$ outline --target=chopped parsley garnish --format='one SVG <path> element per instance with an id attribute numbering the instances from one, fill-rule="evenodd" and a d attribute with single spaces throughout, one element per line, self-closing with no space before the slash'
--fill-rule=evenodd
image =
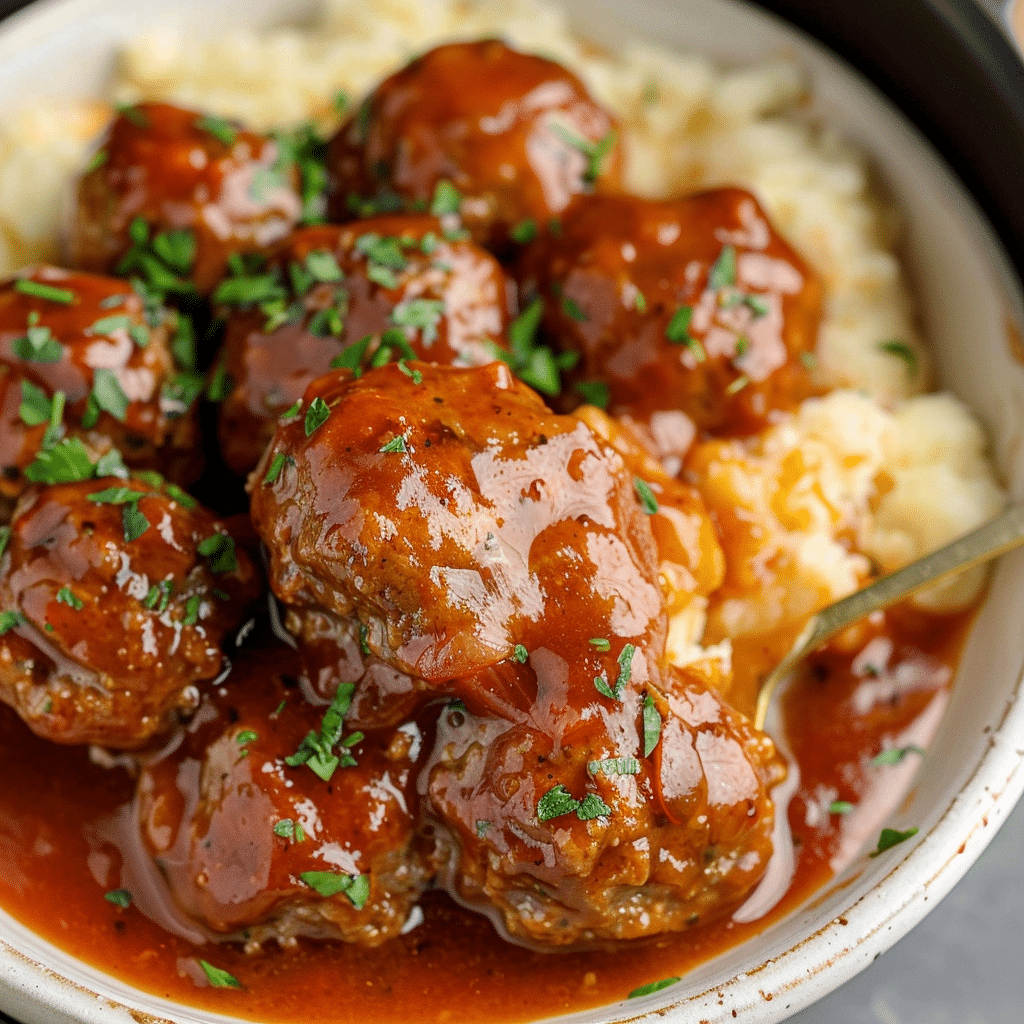
<path id="1" fill-rule="evenodd" d="M 186 278 L 194 263 L 196 248 L 194 233 L 188 228 L 173 229 L 150 236 L 150 227 L 142 217 L 136 217 L 129 226 L 129 235 L 132 245 L 117 264 L 116 270 L 121 276 L 137 272 L 147 305 L 159 304 L 168 293 L 187 294 L 194 292 L 194 286 Z"/>
<path id="2" fill-rule="evenodd" d="M 889 828 L 883 828 L 881 832 L 878 840 L 876 849 L 870 853 L 870 857 L 875 857 L 901 843 L 913 837 L 919 831 L 917 827 L 912 827 L 905 831 L 901 831 Z"/>
<path id="3" fill-rule="evenodd" d="M 189 510 L 195 509 L 198 503 L 193 497 L 176 485 L 168 482 L 164 484 L 164 490 L 169 497 L 183 507 Z"/>
<path id="4" fill-rule="evenodd" d="M 60 589 L 56 595 L 56 601 L 66 605 L 77 611 L 83 608 L 83 602 L 71 591 L 69 587 L 65 586 Z"/>
<path id="5" fill-rule="evenodd" d="M 32 312 L 29 317 L 26 335 L 15 339 L 12 345 L 13 353 L 22 360 L 50 364 L 59 362 L 63 355 L 63 347 L 53 336 L 49 328 L 38 324 L 38 313 Z"/>
<path id="6" fill-rule="evenodd" d="M 241 731 L 236 737 L 236 741 L 239 746 L 245 746 L 258 739 L 258 733 L 251 729 Z"/>
<path id="7" fill-rule="evenodd" d="M 275 455 L 264 478 L 264 485 L 272 485 L 277 481 L 286 464 L 290 464 L 294 465 L 294 459 L 281 451 Z"/>
<path id="8" fill-rule="evenodd" d="M 343 279 L 343 273 L 334 254 L 327 251 L 315 251 L 308 254 L 305 261 L 305 267 L 316 281 L 326 283 L 334 283 Z"/>
<path id="9" fill-rule="evenodd" d="M 222 118 L 207 115 L 199 117 L 195 123 L 197 128 L 213 136 L 226 147 L 232 147 L 237 139 L 238 129 Z"/>
<path id="10" fill-rule="evenodd" d="M 48 285 L 28 278 L 17 278 L 14 283 L 15 290 L 21 293 L 65 305 L 73 304 L 77 297 L 73 291 Z"/>
<path id="11" fill-rule="evenodd" d="M 254 274 L 244 271 L 223 279 L 212 294 L 212 301 L 217 304 L 244 306 L 277 300 L 282 301 L 287 298 L 283 287 L 275 274 L 271 273 Z"/>
<path id="12" fill-rule="evenodd" d="M 818 367 L 818 359 L 814 352 L 805 351 L 800 353 L 800 360 L 806 370 L 812 371 Z"/>
<path id="13" fill-rule="evenodd" d="M 444 300 L 436 300 L 416 298 L 398 304 L 391 313 L 391 321 L 395 326 L 421 330 L 424 342 L 428 345 L 437 337 L 437 327 L 444 315 L 445 305 Z"/>
<path id="14" fill-rule="evenodd" d="M 681 306 L 673 315 L 666 327 L 666 336 L 670 343 L 687 346 L 697 363 L 705 362 L 707 356 L 699 340 L 692 336 L 689 332 L 693 311 L 690 306 Z"/>
<path id="15" fill-rule="evenodd" d="M 556 356 L 548 346 L 536 344 L 536 335 L 544 310 L 543 300 L 538 297 L 513 321 L 509 328 L 510 353 L 492 345 L 492 354 L 507 364 L 516 376 L 538 391 L 551 396 L 557 395 L 561 390 L 560 371 L 570 369 L 579 359 L 578 352 L 565 352 Z"/>
<path id="16" fill-rule="evenodd" d="M 132 895 L 128 890 L 121 888 L 106 892 L 103 899 L 120 908 L 125 909 L 132 903 Z"/>
<path id="17" fill-rule="evenodd" d="M 627 998 L 631 999 L 646 996 L 655 993 L 680 981 L 680 976 L 671 976 L 639 987 L 633 990 L 628 994 Z"/>
<path id="18" fill-rule="evenodd" d="M 735 247 L 727 244 L 722 249 L 709 271 L 708 286 L 711 290 L 716 292 L 725 287 L 734 286 L 737 278 L 736 257 Z"/>
<path id="19" fill-rule="evenodd" d="M 871 759 L 869 763 L 871 767 L 877 767 L 897 764 L 903 761 L 907 755 L 914 753 L 924 757 L 926 751 L 919 746 L 913 745 L 902 747 L 893 747 L 882 751 Z"/>
<path id="20" fill-rule="evenodd" d="M 741 358 L 746 354 L 750 347 L 750 339 L 746 336 L 739 336 L 736 341 L 734 358 Z"/>
<path id="21" fill-rule="evenodd" d="M 211 377 L 206 389 L 206 396 L 209 401 L 215 403 L 220 403 L 230 394 L 234 387 L 234 381 L 228 373 L 224 362 L 218 364 Z"/>
<path id="22" fill-rule="evenodd" d="M 611 644 L 607 638 L 589 638 L 588 643 L 599 651 L 606 652 L 610 651 Z"/>
<path id="23" fill-rule="evenodd" d="M 342 740 L 343 722 L 349 708 L 355 687 L 355 683 L 341 683 L 331 704 L 324 715 L 319 733 L 310 731 L 300 745 L 296 753 L 285 758 L 285 763 L 292 767 L 306 765 L 325 782 L 329 781 L 337 767 L 352 767 L 357 763 L 348 748 L 359 742 L 363 737 L 362 733 L 354 733 Z M 334 753 L 334 746 L 341 746 L 338 754 Z"/>
<path id="24" fill-rule="evenodd" d="M 404 435 L 397 435 L 379 449 L 379 453 L 403 453 L 407 451 L 406 441 Z"/>
<path id="25" fill-rule="evenodd" d="M 647 302 L 643 293 L 638 288 L 634 295 L 634 307 L 636 311 L 642 314 L 646 312 L 647 308 Z"/>
<path id="26" fill-rule="evenodd" d="M 735 378 L 725 389 L 725 393 L 731 396 L 738 393 L 747 387 L 751 383 L 750 379 L 747 375 L 743 374 Z"/>
<path id="27" fill-rule="evenodd" d="M 510 238 L 519 244 L 526 244 L 532 241 L 537 237 L 538 229 L 536 221 L 532 219 L 526 219 L 521 222 L 510 229 Z"/>
<path id="28" fill-rule="evenodd" d="M 286 421 L 297 417 L 302 407 L 302 402 L 300 398 L 280 416 L 280 421 Z"/>
<path id="29" fill-rule="evenodd" d="M 588 761 L 588 772 L 593 775 L 602 774 L 607 776 L 620 775 L 635 775 L 640 773 L 641 767 L 638 758 L 628 757 L 611 758 Z"/>
<path id="30" fill-rule="evenodd" d="M 34 461 L 25 469 L 25 477 L 32 482 L 50 484 L 76 482 L 90 479 L 94 474 L 95 467 L 83 443 L 77 438 L 69 438 L 39 452 Z"/>
<path id="31" fill-rule="evenodd" d="M 169 405 L 168 416 L 181 416 L 193 405 L 203 391 L 204 383 L 202 375 L 189 371 L 182 371 L 164 383 L 161 390 L 161 399 Z"/>
<path id="32" fill-rule="evenodd" d="M 624 688 L 630 682 L 632 661 L 636 650 L 635 645 L 626 643 L 618 657 L 617 661 L 620 671 L 616 684 L 616 695 L 621 694 Z"/>
<path id="33" fill-rule="evenodd" d="M 769 305 L 762 297 L 750 294 L 743 295 L 742 301 L 753 314 L 756 319 L 762 318 L 768 314 L 770 309 Z"/>
<path id="34" fill-rule="evenodd" d="M 19 407 L 19 416 L 25 425 L 31 427 L 38 426 L 50 420 L 52 408 L 51 398 L 41 389 L 26 380 L 21 380 L 21 401 Z"/>
<path id="35" fill-rule="evenodd" d="M 589 793 L 581 800 L 575 799 L 563 784 L 557 784 L 539 799 L 536 812 L 539 821 L 544 821 L 575 812 L 579 819 L 584 821 L 611 814 L 611 809 L 596 793 Z"/>
<path id="36" fill-rule="evenodd" d="M 656 498 L 649 484 L 639 477 L 634 477 L 633 482 L 634 488 L 640 501 L 643 512 L 648 515 L 653 515 L 658 512 L 659 506 Z"/>
<path id="37" fill-rule="evenodd" d="M 25 618 L 20 612 L 14 611 L 0 611 L 0 636 L 6 635 L 11 630 L 25 623 Z"/>
<path id="38" fill-rule="evenodd" d="M 366 275 L 367 279 L 385 289 L 397 289 L 400 283 L 394 271 L 384 266 L 372 263 L 367 265 Z"/>
<path id="39" fill-rule="evenodd" d="M 198 544 L 197 551 L 199 555 L 209 560 L 210 571 L 215 574 L 219 574 L 236 571 L 238 567 L 234 538 L 225 533 L 215 532 Z"/>
<path id="40" fill-rule="evenodd" d="M 228 987 L 241 989 L 242 985 L 235 977 L 228 972 L 214 966 L 205 960 L 200 959 L 199 963 L 207 978 L 211 986 L 216 987 Z"/>
<path id="41" fill-rule="evenodd" d="M 118 114 L 134 126 L 145 129 L 150 127 L 150 121 L 146 112 L 131 104 L 118 104 L 115 108 Z"/>
<path id="42" fill-rule="evenodd" d="M 187 598 L 185 606 L 185 614 L 182 620 L 182 626 L 193 626 L 198 623 L 202 600 L 202 595 L 198 594 L 193 594 Z"/>
<path id="43" fill-rule="evenodd" d="M 291 819 L 283 819 L 276 822 L 273 828 L 274 834 L 280 837 L 296 843 L 305 841 L 306 837 L 305 831 L 300 823 Z"/>
<path id="44" fill-rule="evenodd" d="M 586 161 L 583 177 L 584 183 L 593 184 L 601 174 L 606 157 L 617 142 L 617 134 L 613 129 L 595 143 L 585 138 L 561 124 L 555 123 L 550 125 L 550 130 L 565 143 L 578 151 L 585 157 Z"/>
<path id="45" fill-rule="evenodd" d="M 137 502 L 123 505 L 122 514 L 123 537 L 126 543 L 130 543 L 141 537 L 150 527 L 150 521 L 140 509 Z"/>
<path id="46" fill-rule="evenodd" d="M 109 155 L 106 149 L 100 148 L 93 154 L 85 168 L 84 173 L 89 174 L 103 166 L 107 162 Z"/>
<path id="47" fill-rule="evenodd" d="M 95 465 L 95 476 L 99 478 L 112 476 L 124 479 L 129 475 L 119 449 L 112 448 L 100 456 Z M 167 485 L 169 494 L 174 485 Z M 194 503 L 193 499 L 188 499 Z"/>
<path id="48" fill-rule="evenodd" d="M 173 590 L 173 584 L 171 580 L 165 579 L 151 586 L 142 603 L 147 609 L 155 610 L 161 615 L 167 609 Z"/>
<path id="49" fill-rule="evenodd" d="M 879 350 L 887 354 L 900 359 L 905 363 L 911 373 L 916 373 L 918 366 L 918 357 L 914 349 L 907 343 L 899 339 L 888 339 L 878 343 Z"/>
<path id="50" fill-rule="evenodd" d="M 446 179 L 440 179 L 435 187 L 430 207 L 430 213 L 436 217 L 458 214 L 461 206 L 462 196 L 452 183 Z"/>
<path id="51" fill-rule="evenodd" d="M 660 738 L 662 725 L 662 719 L 651 695 L 647 693 L 644 697 L 642 716 L 644 747 L 644 756 L 648 757 L 656 747 Z"/>
<path id="52" fill-rule="evenodd" d="M 488 829 L 492 827 L 493 823 L 491 821 L 483 819 L 477 819 L 475 822 L 475 828 L 478 839 L 483 839 Z"/>
<path id="53" fill-rule="evenodd" d="M 830 804 L 828 809 L 830 814 L 837 815 L 845 815 L 850 813 L 854 810 L 855 805 L 849 801 L 839 800 L 833 800 Z"/>
<path id="54" fill-rule="evenodd" d="M 371 649 L 368 642 L 368 628 L 365 623 L 360 623 L 358 628 L 360 649 L 362 654 L 367 655 L 371 655 Z"/>
<path id="55" fill-rule="evenodd" d="M 330 415 L 330 408 L 327 404 L 321 397 L 317 396 L 311 403 L 305 415 L 304 426 L 305 435 L 308 437 L 324 424 Z"/>
<path id="56" fill-rule="evenodd" d="M 402 251 L 397 238 L 389 236 L 381 236 L 375 233 L 366 233 L 355 240 L 354 247 L 357 252 L 365 256 L 369 263 L 388 268 L 395 271 L 405 270 L 409 262 Z"/>
<path id="57" fill-rule="evenodd" d="M 586 314 L 578 304 L 569 296 L 562 294 L 560 301 L 561 308 L 566 315 L 577 322 L 585 322 L 588 318 Z"/>
<path id="58" fill-rule="evenodd" d="M 101 318 L 89 326 L 88 333 L 95 335 L 110 335 L 119 330 L 127 331 L 131 320 L 127 314 L 115 314 Z"/>
<path id="59" fill-rule="evenodd" d="M 365 905 L 370 895 L 370 882 L 366 874 L 348 875 L 333 871 L 308 871 L 300 874 L 300 879 L 325 899 L 342 892 L 357 910 L 361 910 Z"/>
<path id="60" fill-rule="evenodd" d="M 521 664 L 525 663 L 528 659 L 529 655 L 527 648 L 520 644 L 514 646 L 513 655 L 515 661 Z"/>
<path id="61" fill-rule="evenodd" d="M 111 487 L 87 495 L 88 500 L 98 504 L 107 504 L 122 505 L 138 502 L 144 493 L 126 486 Z"/>
<path id="62" fill-rule="evenodd" d="M 420 370 L 409 368 L 404 358 L 398 361 L 397 365 L 400 371 L 411 379 L 414 385 L 418 385 L 422 384 L 423 376 Z"/>
<path id="63" fill-rule="evenodd" d="M 99 368 L 94 371 L 93 384 L 82 419 L 82 424 L 85 429 L 90 429 L 96 425 L 101 412 L 106 412 L 120 422 L 124 422 L 130 402 L 115 374 L 109 368 Z"/>
<path id="64" fill-rule="evenodd" d="M 8 546 L 11 534 L 11 526 L 0 526 L 0 557 L 2 557 Z"/>

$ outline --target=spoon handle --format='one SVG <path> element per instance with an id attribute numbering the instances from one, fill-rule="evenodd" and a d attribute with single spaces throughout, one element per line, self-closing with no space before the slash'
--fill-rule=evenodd
<path id="1" fill-rule="evenodd" d="M 763 728 L 772 694 L 780 681 L 803 657 L 849 625 L 875 611 L 889 606 L 915 593 L 1024 544 L 1024 504 L 1013 503 L 996 518 L 949 544 L 885 576 L 822 610 L 809 620 L 786 655 L 761 683 L 754 719 L 756 728 Z"/>

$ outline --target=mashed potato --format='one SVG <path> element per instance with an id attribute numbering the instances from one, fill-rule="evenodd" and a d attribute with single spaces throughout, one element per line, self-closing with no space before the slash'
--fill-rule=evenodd
<path id="1" fill-rule="evenodd" d="M 892 570 L 991 517 L 1003 502 L 979 427 L 962 405 L 949 395 L 928 395 L 927 357 L 915 329 L 907 283 L 894 251 L 894 217 L 873 191 L 867 159 L 832 134 L 794 116 L 806 92 L 799 69 L 786 62 L 726 71 L 702 59 L 635 43 L 614 54 L 600 52 L 571 36 L 559 11 L 534 0 L 373 0 L 327 0 L 317 23 L 306 30 L 283 28 L 260 34 L 234 30 L 209 43 L 159 28 L 137 39 L 124 52 L 112 91 L 114 100 L 165 99 L 266 128 L 312 117 L 331 123 L 333 99 L 342 90 L 355 100 L 395 66 L 442 39 L 500 34 L 516 45 L 552 56 L 576 71 L 624 123 L 628 188 L 653 197 L 708 185 L 737 184 L 755 191 L 781 230 L 819 272 L 826 286 L 826 310 L 817 348 L 816 382 L 833 393 L 810 401 L 759 436 L 742 441 L 705 443 L 693 454 L 707 499 L 719 516 L 736 524 L 750 557 L 741 564 L 750 579 L 729 589 L 706 609 L 710 640 L 762 634 L 801 618 L 861 585 L 873 565 Z M 93 103 L 26 111 L 0 127 L 0 269 L 7 273 L 28 260 L 58 258 L 58 224 L 63 195 L 109 109 Z M 937 611 L 959 608 L 977 595 L 982 579 L 975 575 L 933 591 L 920 600 Z M 705 627 L 703 606 L 673 626 L 675 660 L 688 661 Z"/>

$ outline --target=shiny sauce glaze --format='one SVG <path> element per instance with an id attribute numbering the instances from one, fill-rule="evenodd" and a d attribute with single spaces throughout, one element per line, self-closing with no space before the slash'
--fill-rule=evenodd
<path id="1" fill-rule="evenodd" d="M 716 953 L 752 937 L 820 887 L 874 835 L 922 756 L 913 749 L 897 764 L 871 764 L 882 751 L 926 747 L 946 700 L 951 673 L 971 615 L 955 616 L 938 629 L 934 617 L 899 610 L 865 629 L 845 652 L 831 648 L 811 659 L 782 702 L 788 742 L 800 771 L 800 785 L 788 808 L 797 865 L 783 897 L 764 918 L 744 924 L 728 918 L 691 932 L 627 944 L 611 949 L 543 955 L 505 942 L 484 917 L 458 907 L 440 893 L 422 897 L 423 923 L 380 947 L 302 940 L 291 950 L 267 942 L 258 956 L 247 955 L 237 943 L 194 945 L 167 932 L 132 906 L 122 910 L 103 897 L 121 884 L 121 855 L 110 839 L 110 820 L 129 803 L 135 785 L 125 772 L 92 765 L 84 748 L 59 747 L 34 737 L 8 707 L 0 707 L 0 898 L 5 908 L 35 932 L 88 963 L 156 995 L 257 1020 L 286 1023 L 309 1018 L 337 1021 L 524 1021 L 623 999 L 634 988 L 661 978 L 682 975 Z M 198 958 L 211 960 L 242 982 L 241 990 L 205 987 Z M 835 800 L 855 805 L 851 814 L 829 814 Z"/>

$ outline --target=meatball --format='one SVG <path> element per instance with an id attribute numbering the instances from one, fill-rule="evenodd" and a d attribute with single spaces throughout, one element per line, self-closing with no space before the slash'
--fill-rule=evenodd
<path id="1" fill-rule="evenodd" d="M 338 939 L 373 946 L 399 934 L 431 873 L 427 860 L 415 847 L 417 761 L 423 742 L 416 723 L 364 734 L 341 729 L 349 690 L 343 689 L 329 707 L 312 705 L 288 679 L 294 651 L 280 652 L 257 652 L 236 663 L 227 684 L 206 695 L 181 744 L 159 761 L 146 764 L 138 781 L 135 812 L 144 845 L 179 910 L 209 931 L 255 943 L 271 938 L 287 942 L 297 936 Z M 326 730 L 338 764 L 316 762 L 316 771 L 300 761 L 312 735 L 322 739 Z"/>
<path id="2" fill-rule="evenodd" d="M 512 302 L 511 285 L 496 260 L 471 242 L 447 238 L 435 217 L 390 215 L 340 227 L 326 226 L 298 230 L 276 249 L 269 268 L 256 275 L 229 277 L 215 294 L 233 308 L 228 317 L 221 364 L 232 386 L 221 407 L 219 430 L 224 460 L 238 473 L 253 469 L 271 436 L 277 419 L 301 397 L 309 383 L 339 358 L 354 367 L 407 356 L 444 364 L 475 365 L 491 361 L 503 344 Z"/>
<path id="3" fill-rule="evenodd" d="M 259 584 L 254 566 L 223 525 L 180 490 L 134 479 L 107 477 L 31 489 L 19 500 L 0 564 L 0 698 L 13 707 L 38 735 L 62 743 L 94 743 L 113 748 L 135 749 L 173 723 L 176 713 L 193 711 L 199 696 L 195 684 L 215 677 L 224 669 L 221 640 L 242 623 L 247 606 L 259 595 Z"/>
<path id="4" fill-rule="evenodd" d="M 812 392 L 806 363 L 813 348 L 822 304 L 819 280 L 773 228 L 752 194 L 736 188 L 722 188 L 674 200 L 655 201 L 625 196 L 581 197 L 563 221 L 561 235 L 538 241 L 525 255 L 521 272 L 528 292 L 537 291 L 544 302 L 544 328 L 552 343 L 580 355 L 571 380 L 583 396 L 596 385 L 606 395 L 609 412 L 637 423 L 656 452 L 678 460 L 698 430 L 719 433 L 753 433 L 763 428 L 774 410 L 790 408 Z M 681 410 L 692 423 L 688 431 L 677 422 Z"/>
<path id="5" fill-rule="evenodd" d="M 138 275 L 159 290 L 174 293 L 190 292 L 193 287 L 205 295 L 221 280 L 231 255 L 258 251 L 283 237 L 297 224 L 303 212 L 298 171 L 290 153 L 277 142 L 231 123 L 167 104 L 145 103 L 122 109 L 108 129 L 91 164 L 79 183 L 76 210 L 68 243 L 72 264 L 88 270 Z"/>
<path id="6" fill-rule="evenodd" d="M 488 913 L 507 937 L 541 947 L 566 947 L 684 930 L 735 909 L 763 876 L 773 849 L 774 810 L 769 791 L 786 773 L 769 737 L 755 731 L 692 673 L 672 672 L 665 680 L 665 693 L 627 687 L 616 701 L 600 696 L 569 668 L 569 687 L 542 691 L 531 722 L 476 718 L 460 710 L 443 716 L 428 767 L 427 820 L 434 824 L 440 884 L 462 902 Z"/>
<path id="7" fill-rule="evenodd" d="M 183 327 L 178 315 L 147 303 L 125 281 L 39 265 L 0 285 L 0 496 L 14 500 L 32 480 L 43 480 L 39 456 L 65 435 L 80 439 L 94 456 L 116 446 L 128 466 L 140 468 L 160 467 L 179 481 L 194 472 L 193 446 L 198 432 L 192 409 L 201 380 L 177 362 L 171 350 L 180 351 L 177 339 Z"/>
<path id="8" fill-rule="evenodd" d="M 664 641 L 665 615 L 657 575 L 657 553 L 651 529 L 620 456 L 579 419 L 555 415 L 499 361 L 473 370 L 408 363 L 409 377 L 393 364 L 355 378 L 339 370 L 312 383 L 297 414 L 281 424 L 253 479 L 252 512 L 255 527 L 269 549 L 271 585 L 279 598 L 297 614 L 306 609 L 358 625 L 367 650 L 395 669 L 460 697 L 477 709 L 529 708 L 534 698 L 518 669 L 520 652 L 548 645 L 552 619 L 561 632 L 572 632 L 574 651 L 584 657 L 590 637 L 600 635 L 654 648 Z"/>
<path id="9" fill-rule="evenodd" d="M 329 208 L 335 220 L 376 210 L 410 207 L 457 213 L 479 243 L 500 250 L 562 213 L 575 195 L 618 184 L 619 172 L 618 133 L 613 118 L 590 97 L 580 80 L 555 62 L 513 50 L 497 39 L 446 45 L 433 49 L 381 83 L 332 140 L 328 146 Z"/>

